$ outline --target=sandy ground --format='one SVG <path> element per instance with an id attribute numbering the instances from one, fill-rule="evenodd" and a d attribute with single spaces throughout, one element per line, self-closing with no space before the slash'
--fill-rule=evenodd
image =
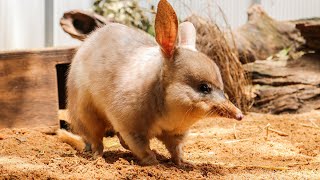
<path id="1" fill-rule="evenodd" d="M 116 137 L 104 139 L 105 150 L 103 158 L 93 159 L 90 154 L 77 152 L 69 145 L 59 141 L 55 135 L 48 135 L 33 130 L 19 129 L 6 129 L 0 130 L 0 179 L 250 179 L 320 179 L 320 128 L 316 126 L 320 124 L 320 111 L 315 111 L 310 113 L 295 115 L 283 115 L 279 116 L 250 113 L 241 123 L 228 119 L 208 119 L 200 121 L 192 128 L 185 144 L 185 157 L 191 164 L 177 166 L 168 160 L 168 153 L 162 144 L 156 140 L 152 140 L 152 148 L 158 153 L 159 165 L 146 167 L 139 166 L 136 159 L 132 154 L 121 147 Z M 269 122 L 268 133 L 266 127 Z M 272 130 L 281 131 L 277 133 Z"/>

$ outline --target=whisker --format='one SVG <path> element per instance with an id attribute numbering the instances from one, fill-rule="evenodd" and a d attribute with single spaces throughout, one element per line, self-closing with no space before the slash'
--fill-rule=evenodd
<path id="1" fill-rule="evenodd" d="M 218 114 L 218 112 L 216 108 L 212 108 L 206 113 L 205 118 L 207 117 L 211 117 L 213 115 Z"/>
<path id="2" fill-rule="evenodd" d="M 204 117 L 204 118 L 211 117 L 212 114 L 215 113 L 215 109 L 211 108 L 208 112 L 207 111 Z"/>
<path id="3" fill-rule="evenodd" d="M 228 107 L 225 105 L 222 106 L 222 107 L 224 111 L 224 116 L 228 118 L 232 118 L 228 110 Z"/>
<path id="4" fill-rule="evenodd" d="M 191 112 L 193 110 L 193 106 L 191 106 L 185 113 L 183 118 L 181 119 L 179 124 L 178 127 L 179 129 L 182 125 L 182 124 L 188 116 L 189 112 Z"/>

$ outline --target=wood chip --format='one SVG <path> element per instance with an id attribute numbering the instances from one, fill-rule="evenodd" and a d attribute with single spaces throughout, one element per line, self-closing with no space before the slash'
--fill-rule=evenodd
<path id="1" fill-rule="evenodd" d="M 311 125 L 305 124 L 298 124 L 302 126 L 311 128 L 320 129 L 320 127 L 316 127 Z"/>
<path id="2" fill-rule="evenodd" d="M 238 136 L 236 130 L 236 124 L 235 122 L 233 127 L 234 133 L 234 138 L 237 139 L 238 139 Z"/>
<path id="3" fill-rule="evenodd" d="M 307 120 L 310 121 L 313 125 L 314 126 L 318 128 L 320 127 L 314 122 L 310 119 Z"/>
<path id="4" fill-rule="evenodd" d="M 246 138 L 248 139 L 240 139 L 234 140 L 226 141 L 223 143 L 229 144 L 234 143 L 248 141 L 252 139 L 250 138 Z"/>
<path id="5" fill-rule="evenodd" d="M 319 164 L 320 162 L 320 161 L 311 161 L 311 162 L 297 163 L 289 164 L 288 167 L 302 166 L 306 165 L 315 164 Z"/>
<path id="6" fill-rule="evenodd" d="M 289 136 L 287 133 L 277 130 L 274 129 L 269 127 L 268 130 L 272 132 L 276 133 L 281 136 Z"/>
<path id="7" fill-rule="evenodd" d="M 266 130 L 266 135 L 265 140 L 268 140 L 269 138 L 269 131 L 270 123 L 268 123 L 265 128 Z"/>
<path id="8" fill-rule="evenodd" d="M 261 166 L 255 165 L 243 166 L 239 165 L 241 166 L 233 166 L 233 167 L 248 168 L 258 168 L 272 170 L 287 170 L 290 168 L 286 167 L 281 167 L 267 166 Z"/>
<path id="9" fill-rule="evenodd" d="M 268 140 L 269 136 L 269 131 L 272 132 L 276 133 L 281 136 L 290 136 L 288 134 L 279 130 L 278 130 L 271 128 L 271 124 L 269 122 L 265 127 L 266 131 L 266 135 L 265 139 Z"/>
<path id="10" fill-rule="evenodd" d="M 20 142 L 20 143 L 25 142 L 28 140 L 24 137 L 22 137 L 18 138 L 20 137 L 16 137 L 14 138 Z"/>

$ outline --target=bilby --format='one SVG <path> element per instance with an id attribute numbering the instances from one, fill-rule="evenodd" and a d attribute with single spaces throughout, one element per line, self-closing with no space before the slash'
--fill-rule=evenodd
<path id="1" fill-rule="evenodd" d="M 156 36 L 154 41 L 152 37 L 138 30 L 114 23 L 99 29 L 90 36 L 79 49 L 72 62 L 68 76 L 67 86 L 68 94 L 68 108 L 72 131 L 82 137 L 77 139 L 66 132 L 59 132 L 61 138 L 67 140 L 83 141 L 91 145 L 93 152 L 97 154 L 102 154 L 103 150 L 102 138 L 106 129 L 113 129 L 118 135 L 122 145 L 132 151 L 145 166 L 158 163 L 154 152 L 150 150 L 149 139 L 157 138 L 164 143 L 169 152 L 174 163 L 179 164 L 183 162 L 182 153 L 182 146 L 185 135 L 189 128 L 196 122 L 205 117 L 223 116 L 241 120 L 243 116 L 242 112 L 231 103 L 225 96 L 223 90 L 223 84 L 219 69 L 214 61 L 196 49 L 196 30 L 190 22 L 184 22 L 179 25 L 175 12 L 169 3 L 165 0 L 159 0 L 155 23 Z M 78 143 L 79 149 L 84 148 L 84 143 Z"/>

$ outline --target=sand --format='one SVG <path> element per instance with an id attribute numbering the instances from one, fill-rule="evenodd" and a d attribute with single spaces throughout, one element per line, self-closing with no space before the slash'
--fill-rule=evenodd
<path id="1" fill-rule="evenodd" d="M 128 151 L 121 147 L 116 137 L 104 139 L 104 157 L 95 159 L 88 153 L 79 153 L 67 144 L 60 142 L 56 135 L 50 135 L 29 129 L 0 129 L 0 179 L 320 179 L 320 127 L 320 111 L 314 111 L 309 113 L 294 115 L 271 115 L 252 113 L 248 114 L 243 121 L 239 122 L 230 119 L 220 118 L 202 120 L 193 126 L 185 143 L 185 159 L 191 163 L 180 166 L 174 165 L 169 159 L 169 154 L 162 144 L 156 140 L 152 140 L 152 148 L 157 152 L 157 156 L 160 161 L 159 165 L 144 167 L 140 166 L 136 158 Z M 266 128 L 269 123 L 268 134 Z"/>

